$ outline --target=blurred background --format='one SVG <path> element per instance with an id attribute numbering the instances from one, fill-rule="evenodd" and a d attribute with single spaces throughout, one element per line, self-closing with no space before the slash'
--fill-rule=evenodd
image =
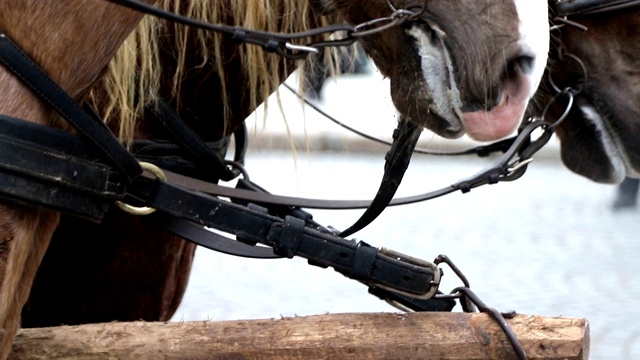
<path id="1" fill-rule="evenodd" d="M 455 193 L 432 201 L 387 209 L 376 221 L 354 237 L 377 247 L 385 247 L 431 261 L 439 254 L 446 254 L 459 266 L 470 280 L 472 289 L 489 305 L 501 311 L 514 310 L 521 314 L 586 318 L 591 324 L 591 359 L 640 359 L 640 259 L 640 213 L 635 206 L 636 193 L 627 191 L 621 204 L 618 186 L 596 184 L 569 172 L 560 162 L 557 141 L 553 140 L 535 157 L 526 174 L 515 182 L 480 187 L 467 194 Z M 285 89 L 281 89 L 279 97 L 272 97 L 265 112 L 263 107 L 247 120 L 251 137 L 246 167 L 253 181 L 275 194 L 330 199 L 371 199 L 375 194 L 383 173 L 385 147 L 361 139 L 327 120 Z M 254 260 L 233 257 L 198 248 L 189 287 L 173 321 L 252 319 L 348 312 L 396 312 L 394 308 L 368 294 L 366 287 L 332 270 L 309 266 L 304 259 Z M 314 103 L 350 126 L 374 136 L 389 140 L 397 118 L 389 96 L 388 82 L 365 62 L 357 71 L 324 81 L 319 90 L 301 89 Z M 397 196 L 413 195 L 438 189 L 475 174 L 497 158 L 441 157 L 414 155 Z M 313 211 L 316 221 L 342 230 L 352 224 L 363 211 Z M 421 138 L 419 147 L 447 151 L 471 147 L 475 144 L 468 139 L 444 140 L 426 131 Z M 446 266 L 441 291 L 447 292 L 461 284 Z M 296 74 L 287 82 L 297 88 Z"/>

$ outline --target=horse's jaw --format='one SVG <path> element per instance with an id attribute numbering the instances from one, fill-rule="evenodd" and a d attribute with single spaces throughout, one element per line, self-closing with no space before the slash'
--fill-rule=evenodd
<path id="1" fill-rule="evenodd" d="M 620 183 L 626 177 L 640 178 L 640 159 L 638 154 L 639 148 L 636 140 L 639 135 L 630 128 L 621 130 L 616 128 L 614 118 L 605 118 L 601 115 L 602 111 L 588 101 L 579 97 L 569 115 L 558 130 L 560 141 L 562 161 L 568 169 L 595 182 L 610 184 Z"/>

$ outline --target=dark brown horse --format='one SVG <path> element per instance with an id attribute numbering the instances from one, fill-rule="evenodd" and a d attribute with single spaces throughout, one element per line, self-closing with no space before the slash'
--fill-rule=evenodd
<path id="1" fill-rule="evenodd" d="M 261 1 L 205 2 L 217 4 L 217 11 L 210 11 L 198 2 L 164 1 L 165 8 L 203 16 L 207 21 L 232 23 L 272 31 L 295 31 L 314 27 L 323 22 L 347 21 L 355 25 L 390 16 L 400 9 L 410 9 L 419 18 L 360 39 L 363 46 L 380 69 L 391 81 L 392 96 L 398 109 L 411 120 L 451 139 L 465 133 L 484 141 L 504 136 L 516 128 L 530 96 L 535 92 L 546 54 L 547 39 L 540 41 L 530 33 L 539 26 L 546 29 L 546 7 L 526 0 L 450 1 L 430 0 L 425 13 L 421 9 L 424 1 L 340 1 L 336 0 L 274 1 L 267 6 Z M 55 240 L 41 270 L 30 301 L 24 311 L 26 324 L 37 325 L 135 319 L 159 320 L 169 318 L 179 303 L 187 281 L 194 247 L 154 227 L 154 218 L 132 218 L 113 208 L 100 226 L 84 223 L 49 210 L 5 202 L 0 207 L 0 359 L 6 357 L 19 324 L 20 312 L 28 297 L 38 267 L 55 231 Z M 161 63 L 143 58 L 113 66 L 116 77 L 143 78 L 148 86 L 132 91 L 139 102 L 163 97 L 204 140 L 215 140 L 234 131 L 252 110 L 296 67 L 272 55 L 263 56 L 260 49 L 244 47 L 211 35 L 158 22 L 149 27 L 161 35 L 151 48 L 159 51 L 152 55 Z M 48 2 L 29 0 L 5 0 L 0 3 L 0 30 L 27 52 L 78 102 L 87 98 L 123 41 L 141 19 L 141 15 L 106 2 L 79 0 Z M 68 128 L 5 68 L 0 67 L 0 113 L 42 124 Z M 125 103 L 109 103 L 125 82 L 109 77 L 96 91 L 95 99 L 103 114 L 118 119 L 113 130 L 122 132 L 125 143 L 135 136 L 154 136 L 157 129 L 151 124 L 124 125 L 124 119 L 143 119 Z M 141 53 L 150 33 L 141 31 L 128 48 Z M 150 66 L 159 81 L 155 82 L 144 76 Z M 120 72 L 123 66 L 131 68 L 126 74 Z"/>
<path id="2" fill-rule="evenodd" d="M 636 28 L 640 28 L 640 5 L 631 1 L 562 1 L 556 11 L 556 1 L 549 1 L 549 7 L 553 9 L 552 18 L 560 15 L 580 25 L 565 24 L 562 20 L 555 22 L 560 27 L 552 32 L 553 40 L 550 55 L 549 76 L 545 76 L 545 82 L 540 91 L 540 105 L 544 105 L 556 92 L 554 86 L 560 89 L 571 88 L 575 94 L 574 105 L 556 131 L 560 140 L 562 160 L 569 169 L 594 181 L 605 183 L 619 183 L 626 177 L 640 177 L 640 169 L 640 62 L 637 55 L 640 50 Z M 566 110 L 568 96 L 560 95 L 549 111 L 549 119 L 556 119 Z"/>

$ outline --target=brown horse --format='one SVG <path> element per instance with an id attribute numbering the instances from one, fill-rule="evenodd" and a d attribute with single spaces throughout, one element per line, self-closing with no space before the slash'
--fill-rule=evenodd
<path id="1" fill-rule="evenodd" d="M 565 24 L 561 21 L 556 22 L 560 27 L 552 33 L 553 37 L 549 73 L 540 91 L 540 105 L 544 105 L 549 97 L 555 95 L 554 86 L 560 89 L 571 88 L 575 91 L 574 104 L 566 118 L 555 131 L 560 139 L 562 160 L 567 167 L 576 173 L 598 182 L 607 183 L 619 183 L 626 177 L 640 177 L 640 102 L 640 84 L 639 80 L 640 62 L 636 55 L 640 50 L 636 29 L 640 28 L 640 5 L 622 1 L 613 2 L 563 1 L 568 5 L 573 5 L 568 13 L 559 14 L 580 25 Z M 566 109 L 568 97 L 561 95 L 550 107 L 548 115 L 550 119 L 557 119 Z M 591 13 L 588 8 L 601 7 L 597 13 Z M 556 1 L 549 0 L 550 9 L 555 9 Z M 537 108 L 538 114 L 543 109 Z M 557 15 L 554 10 L 552 18 Z"/>
<path id="2" fill-rule="evenodd" d="M 431 0 L 422 12 L 422 2 L 403 1 L 275 0 L 271 1 L 191 2 L 164 1 L 164 7 L 213 22 L 238 23 L 250 28 L 292 32 L 314 27 L 324 21 L 346 21 L 356 25 L 397 13 L 396 9 L 411 9 L 419 18 L 360 39 L 362 45 L 383 73 L 390 78 L 393 98 L 399 110 L 413 121 L 449 138 L 457 137 L 466 132 L 476 139 L 488 140 L 504 136 L 517 126 L 529 98 L 536 89 L 548 42 L 538 40 L 529 32 L 540 24 L 546 29 L 546 8 L 526 0 L 450 1 Z M 240 46 L 219 36 L 149 20 L 117 57 L 110 75 L 94 93 L 104 116 L 118 119 L 113 128 L 121 134 L 125 143 L 135 136 L 154 136 L 155 126 L 130 120 L 141 118 L 137 111 L 157 96 L 166 100 L 204 140 L 215 140 L 232 132 L 257 105 L 294 69 L 294 65 L 256 48 Z M 153 218 L 131 218 L 115 209 L 108 214 L 100 228 L 65 218 L 58 230 L 50 261 L 44 263 L 29 306 L 25 308 L 26 319 L 33 325 L 138 319 L 156 320 L 169 318 L 178 304 L 186 284 L 194 247 L 155 228 Z M 0 30 L 33 57 L 76 101 L 86 99 L 127 36 L 141 19 L 141 15 L 106 2 L 79 0 L 48 2 L 29 0 L 5 0 L 0 3 Z M 59 223 L 60 215 L 53 211 L 6 202 L 0 206 L 0 358 L 6 358 L 19 323 L 20 312 L 27 299 L 38 266 Z M 49 126 L 67 127 L 5 68 L 0 68 L 0 113 Z M 46 306 L 57 297 L 70 302 L 69 307 Z M 47 272 L 53 271 L 54 288 L 47 288 Z M 61 312 L 61 317 L 48 317 L 47 313 Z M 132 80 L 139 81 L 133 91 L 129 86 Z M 140 56 L 131 61 L 131 52 L 152 58 Z M 213 11 L 204 4 L 215 4 Z M 71 299 L 63 297 L 68 290 Z"/>

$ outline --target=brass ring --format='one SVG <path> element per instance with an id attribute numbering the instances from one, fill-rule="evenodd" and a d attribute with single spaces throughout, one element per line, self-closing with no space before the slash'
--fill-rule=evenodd
<path id="1" fill-rule="evenodd" d="M 138 216 L 142 216 L 151 214 L 157 210 L 151 207 L 136 207 L 125 203 L 121 201 L 116 201 L 115 203 L 119 208 L 128 213 L 134 215 Z M 142 169 L 147 171 L 154 175 L 158 179 L 162 181 L 166 181 L 167 179 L 165 174 L 162 169 L 155 165 L 147 162 L 139 162 Z"/>

